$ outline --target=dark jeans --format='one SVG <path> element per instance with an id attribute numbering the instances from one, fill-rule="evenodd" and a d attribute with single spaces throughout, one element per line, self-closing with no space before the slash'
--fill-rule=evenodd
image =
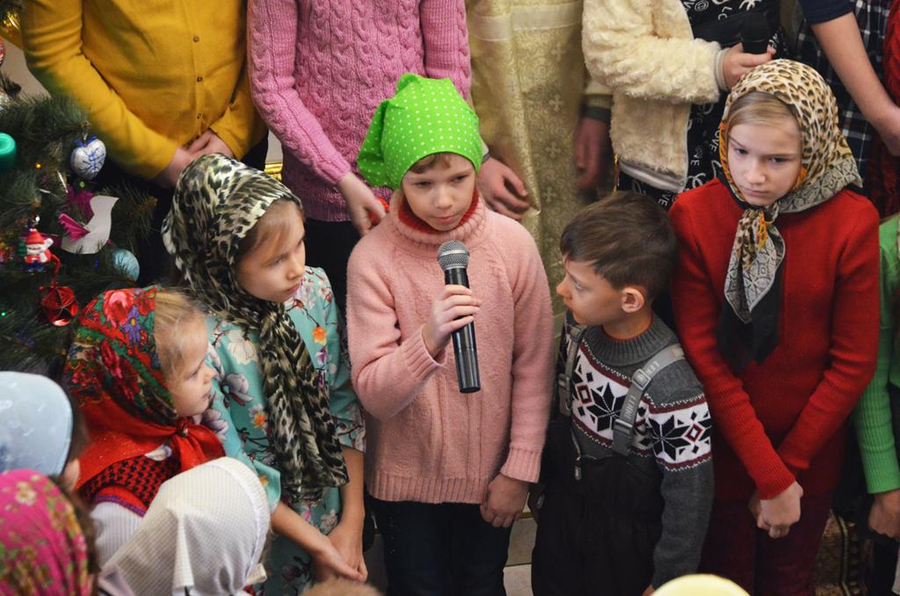
<path id="1" fill-rule="evenodd" d="M 388 583 L 387 596 L 504 596 L 503 571 L 506 563 L 510 534 L 510 528 L 495 528 L 483 520 L 478 505 L 453 503 L 429 504 L 414 502 L 390 502 L 372 498 L 376 522 L 383 539 Z"/>
<path id="2" fill-rule="evenodd" d="M 351 252 L 360 238 L 359 234 L 350 222 L 329 222 L 317 220 L 307 219 L 305 223 L 306 237 L 306 265 L 323 268 L 330 280 L 336 303 L 342 313 L 346 313 L 347 277 L 347 266 Z"/>
<path id="3" fill-rule="evenodd" d="M 171 259 L 163 243 L 161 233 L 163 221 L 168 214 L 172 204 L 174 189 L 166 189 L 158 186 L 149 181 L 127 173 L 122 170 L 111 160 L 107 160 L 95 182 L 98 188 L 126 185 L 155 198 L 157 203 L 152 216 L 150 233 L 147 238 L 137 240 L 137 256 L 140 268 L 140 272 L 137 283 L 142 287 L 159 281 L 167 282 L 171 275 Z M 250 149 L 243 159 L 242 163 L 260 170 L 264 170 L 269 138 L 265 136 L 262 141 Z"/>
<path id="4" fill-rule="evenodd" d="M 801 497 L 801 519 L 790 528 L 787 536 L 772 540 L 765 531 L 758 529 L 745 501 L 718 501 L 714 503 L 700 568 L 701 573 L 712 573 L 730 579 L 755 596 L 810 596 L 814 594 L 812 573 L 833 498 L 830 494 Z"/>

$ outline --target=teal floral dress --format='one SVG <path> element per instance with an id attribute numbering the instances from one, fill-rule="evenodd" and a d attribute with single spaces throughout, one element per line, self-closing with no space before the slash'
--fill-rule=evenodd
<path id="1" fill-rule="evenodd" d="M 256 470 L 273 510 L 281 496 L 280 473 L 275 467 L 275 456 L 269 445 L 267 434 L 267 401 L 258 350 L 258 335 L 211 316 L 208 322 L 210 334 L 210 365 L 217 371 L 213 383 L 213 407 L 205 413 L 203 422 L 219 436 L 228 456 L 238 458 Z M 319 374 L 319 382 L 326 386 L 330 397 L 330 409 L 335 421 L 341 445 L 364 451 L 365 435 L 362 413 L 358 400 L 350 385 L 350 368 L 343 327 L 329 282 L 323 270 L 307 267 L 304 277 L 287 310 L 306 347 Z M 266 562 L 268 578 L 260 594 L 289 596 L 301 593 L 314 579 L 310 556 L 291 541 L 276 536 Z M 287 504 L 326 535 L 338 524 L 341 510 L 340 488 L 327 488 L 320 502 L 303 499 Z"/>

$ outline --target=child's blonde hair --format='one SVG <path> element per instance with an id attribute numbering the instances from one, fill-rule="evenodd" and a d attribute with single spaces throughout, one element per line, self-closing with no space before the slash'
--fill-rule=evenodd
<path id="1" fill-rule="evenodd" d="M 168 378 L 181 372 L 179 364 L 181 362 L 186 343 L 190 335 L 183 332 L 186 326 L 194 324 L 206 326 L 204 314 L 192 300 L 180 290 L 168 288 L 158 290 L 155 298 L 154 321 L 154 339 L 164 375 Z"/>
<path id="2" fill-rule="evenodd" d="M 785 119 L 788 119 L 796 125 L 799 132 L 799 123 L 788 105 L 770 93 L 755 91 L 739 97 L 731 106 L 725 123 L 730 132 L 734 127 L 743 124 L 749 124 L 771 126 L 778 128 L 784 127 Z"/>
<path id="3" fill-rule="evenodd" d="M 291 200 L 283 198 L 275 201 L 268 208 L 265 213 L 247 233 L 238 245 L 237 262 L 251 254 L 270 238 L 278 242 L 292 230 L 296 220 L 289 216 L 291 207 L 300 217 L 303 222 L 303 212 L 299 205 Z"/>

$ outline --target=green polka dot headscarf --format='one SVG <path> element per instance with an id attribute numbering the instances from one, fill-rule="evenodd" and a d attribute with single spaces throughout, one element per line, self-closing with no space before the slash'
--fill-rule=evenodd
<path id="1" fill-rule="evenodd" d="M 456 153 L 470 160 L 477 172 L 481 165 L 482 145 L 479 133 L 477 116 L 457 91 L 450 79 L 434 80 L 407 73 L 400 78 L 395 96 L 382 102 L 375 112 L 368 132 L 359 152 L 358 165 L 361 173 L 371 185 L 396 189 L 409 168 L 423 157 L 440 152 Z"/>

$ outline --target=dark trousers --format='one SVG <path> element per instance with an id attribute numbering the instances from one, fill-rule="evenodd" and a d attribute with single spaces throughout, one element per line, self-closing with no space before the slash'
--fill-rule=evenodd
<path id="1" fill-rule="evenodd" d="M 662 503 L 657 479 L 652 479 L 629 464 L 626 458 L 615 456 L 591 464 L 593 468 L 583 468 L 582 480 L 558 477 L 547 484 L 539 514 L 536 540 L 532 558 L 532 588 L 535 596 L 639 596 L 651 584 L 654 570 L 653 553 L 660 536 Z M 566 467 L 567 476 L 573 476 Z"/>
<path id="2" fill-rule="evenodd" d="M 745 501 L 718 501 L 714 503 L 700 568 L 701 572 L 719 575 L 732 580 L 753 596 L 805 596 L 814 594 L 813 583 L 813 569 L 833 499 L 830 494 L 801 497 L 801 519 L 791 527 L 788 536 L 772 540 L 765 531 L 758 529 Z"/>
<path id="3" fill-rule="evenodd" d="M 146 238 L 138 239 L 137 247 L 137 255 L 140 271 L 137 283 L 142 287 L 160 281 L 168 281 L 171 276 L 171 259 L 163 243 L 161 233 L 163 222 L 171 208 L 174 190 L 160 187 L 151 182 L 124 172 L 111 160 L 107 160 L 95 182 L 97 188 L 109 187 L 113 190 L 118 186 L 126 185 L 138 191 L 153 197 L 157 200 L 151 220 L 150 232 Z M 242 163 L 260 170 L 264 170 L 269 138 L 265 136 L 262 141 L 250 149 L 243 159 Z"/>
<path id="4" fill-rule="evenodd" d="M 360 238 L 359 234 L 350 222 L 329 222 L 317 220 L 307 219 L 305 223 L 306 237 L 306 261 L 307 265 L 324 269 L 331 283 L 336 303 L 342 313 L 346 313 L 347 277 L 347 266 L 351 252 Z"/>
<path id="5" fill-rule="evenodd" d="M 390 502 L 371 498 L 378 529 L 383 538 L 388 584 L 387 596 L 504 596 L 503 571 L 506 564 L 510 533 L 510 528 L 495 528 L 483 520 L 478 505 L 453 503 L 429 504 L 414 502 Z"/>

